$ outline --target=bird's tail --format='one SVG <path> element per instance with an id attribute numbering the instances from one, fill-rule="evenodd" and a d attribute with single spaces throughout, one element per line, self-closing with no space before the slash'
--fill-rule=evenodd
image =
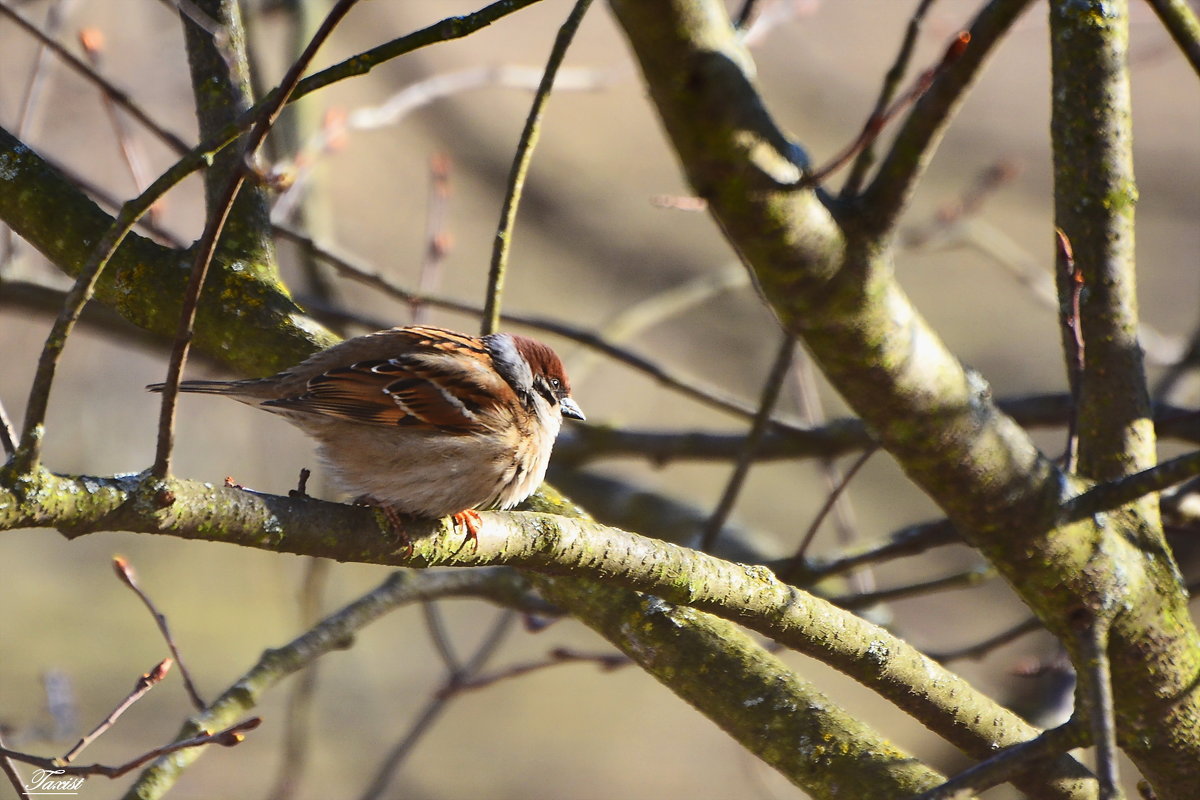
<path id="1" fill-rule="evenodd" d="M 237 393 L 234 382 L 223 381 L 193 380 L 181 381 L 180 392 L 203 393 L 225 395 Z M 146 385 L 147 391 L 159 393 L 163 391 L 165 384 L 161 383 Z"/>

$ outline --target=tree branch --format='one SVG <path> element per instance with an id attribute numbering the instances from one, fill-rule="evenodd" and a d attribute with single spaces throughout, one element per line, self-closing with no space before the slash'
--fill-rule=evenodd
<path id="1" fill-rule="evenodd" d="M 119 529 L 238 544 L 267 550 L 397 566 L 476 566 L 506 564 L 545 574 L 601 579 L 721 616 L 834 666 L 892 701 L 968 754 L 981 759 L 995 749 L 1032 738 L 1037 731 L 891 633 L 778 580 L 765 568 L 735 564 L 677 546 L 584 521 L 537 513 L 483 513 L 476 548 L 462 548 L 461 534 L 449 520 L 410 523 L 405 530 L 411 542 L 399 542 L 378 510 L 327 503 L 310 498 L 290 499 L 183 481 L 131 477 L 69 479 L 42 472 L 17 478 L 9 490 L 0 491 L 0 527 L 56 527 L 71 539 L 98 530 Z M 1083 775 L 1065 762 L 1059 765 L 1073 781 Z"/>

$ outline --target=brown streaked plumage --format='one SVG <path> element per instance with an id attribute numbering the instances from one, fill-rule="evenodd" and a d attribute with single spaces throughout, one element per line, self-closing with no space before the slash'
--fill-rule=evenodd
<path id="1" fill-rule="evenodd" d="M 563 417 L 585 418 L 572 397 L 561 360 L 549 347 L 528 337 L 502 333 L 480 338 L 426 325 L 388 329 L 342 342 L 281 373 L 265 378 L 235 381 L 184 381 L 180 391 L 224 395 L 282 416 L 318 441 L 318 453 L 341 489 L 360 499 L 404 514 L 432 518 L 487 508 L 510 508 L 532 493 L 541 482 Z M 161 383 L 147 388 L 161 392 Z"/>

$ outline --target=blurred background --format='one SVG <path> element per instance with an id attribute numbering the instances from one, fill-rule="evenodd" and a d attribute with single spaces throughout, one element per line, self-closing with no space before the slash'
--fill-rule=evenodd
<path id="1" fill-rule="evenodd" d="M 661 308 L 664 295 L 728 273 L 724 287 L 650 321 L 622 343 L 632 351 L 753 405 L 779 343 L 777 330 L 706 213 L 686 209 L 688 193 L 619 31 L 602 3 L 585 20 L 546 115 L 515 232 L 505 309 L 604 333 L 628 311 Z M 313 234 L 407 287 L 418 287 L 432 207 L 445 253 L 435 275 L 437 293 L 480 305 L 505 182 L 537 77 L 570 2 L 545 0 L 462 40 L 426 48 L 310 96 L 307 112 L 341 131 L 331 146 L 306 151 L 312 174 L 276 149 L 280 169 L 303 178 L 284 206 L 311 192 L 306 209 Z M 124 554 L 167 616 L 203 695 L 212 699 L 252 665 L 264 648 L 281 645 L 303 630 L 297 600 L 305 560 L 210 544 L 118 533 L 88 536 L 72 543 L 43 529 L 0 535 L 0 720 L 13 747 L 61 754 L 166 653 L 149 615 L 112 575 L 110 557 Z M 983 372 L 1000 398 L 1065 390 L 1055 308 L 1035 288 L 1051 281 L 1053 234 L 1046 9 L 1037 4 L 1003 44 L 950 130 L 903 224 L 898 271 L 918 306 L 963 360 Z M 583 662 L 545 669 L 455 697 L 380 796 L 409 798 L 796 797 L 801 794 L 636 667 L 608 672 Z M 1182 352 L 1196 322 L 1200 231 L 1200 108 L 1195 77 L 1147 6 L 1134 3 L 1132 27 L 1140 298 L 1152 378 Z M 916 0 L 765 1 L 751 41 L 768 107 L 820 165 L 857 136 L 899 46 Z M 446 678 L 418 608 L 398 610 L 363 632 L 352 648 L 321 660 L 312 749 L 297 797 L 357 797 Z M 158 402 L 142 388 L 165 374 L 165 355 L 83 327 L 70 341 L 50 407 L 45 462 L 55 472 L 103 474 L 141 471 L 152 462 Z M 0 124 L 75 175 L 123 201 L 137 193 L 101 96 L 7 20 L 0 19 Z M 187 142 L 196 137 L 180 23 L 168 5 L 141 0 L 39 0 L 12 4 L 78 54 L 81 30 L 100 34 L 97 69 Z M 285 494 L 314 459 L 308 441 L 281 420 L 217 398 L 184 397 L 174 469 L 179 476 Z M 627 367 L 545 334 L 564 357 L 589 424 L 648 430 L 744 432 L 747 422 L 685 398 Z M 1006 586 L 994 580 L 977 587 L 898 601 L 876 612 L 918 647 L 941 651 L 977 642 L 1028 616 Z M 732 517 L 768 558 L 791 554 L 827 495 L 827 483 L 811 461 L 756 465 Z M 266 796 L 279 775 L 286 684 L 258 710 L 266 723 L 236 749 L 207 752 L 171 797 Z M 849 495 L 859 535 L 869 540 L 939 514 L 885 456 L 874 456 L 854 480 Z M 961 758 L 885 702 L 814 661 L 783 654 L 803 675 L 897 742 L 944 771 L 962 768 Z M 358 5 L 317 59 L 321 67 L 475 6 L 453 0 Z M 729 477 L 730 463 L 595 460 L 587 469 L 710 512 Z M 86 759 L 114 763 L 171 739 L 189 707 L 175 674 L 88 751 Z M 6 302 L 0 305 L 0 398 L 17 425 L 50 316 Z M 1047 635 L 1033 634 L 955 668 L 993 695 L 1012 698 L 1028 679 L 1013 674 L 1054 657 Z M 534 634 L 521 630 L 506 639 L 488 669 L 540 660 L 555 647 L 607 653 L 604 642 L 571 620 Z M 247 11 L 260 86 L 273 87 L 288 65 L 289 15 L 280 7 L 250 3 Z M 937 59 L 981 3 L 945 0 L 934 5 L 918 39 L 909 79 Z M 898 586 L 978 564 L 967 548 L 946 548 L 874 570 L 878 586 Z M 169 234 L 190 242 L 204 226 L 200 182 L 193 179 L 169 195 L 156 221 Z M 335 277 L 330 300 L 389 325 L 412 321 L 412 308 Z M 453 643 L 469 653 L 499 612 L 477 601 L 441 603 Z M 2 278 L 68 285 L 31 247 L 9 237 L 0 248 Z M 330 611 L 380 583 L 384 568 L 334 564 L 322 603 Z M 79 728 L 55 733 L 42 686 L 47 673 L 65 678 Z M 152 178 L 174 162 L 171 152 L 122 116 Z M 280 243 L 280 261 L 297 297 L 316 294 L 294 246 Z M 429 309 L 427 321 L 474 332 L 477 318 Z M 450 194 L 432 201 L 433 161 L 445 165 Z M 1065 432 L 1055 428 L 1037 434 L 1047 453 L 1058 455 Z M 122 787 L 91 779 L 83 797 L 117 796 Z M 839 549 L 826 524 L 812 548 L 817 555 Z M 845 415 L 838 397 L 818 385 L 827 415 Z M 1196 386 L 1183 382 L 1170 401 L 1194 406 Z M 778 408 L 793 413 L 799 392 L 788 381 Z M 318 473 L 308 490 L 330 498 Z M 219 374 L 194 362 L 191 377 Z M 21 112 L 32 79 L 35 104 Z"/>

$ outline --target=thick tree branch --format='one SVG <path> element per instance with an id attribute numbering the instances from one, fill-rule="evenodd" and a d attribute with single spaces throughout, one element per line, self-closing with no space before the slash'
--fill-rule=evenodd
<path id="1" fill-rule="evenodd" d="M 209 353 L 219 353 L 227 364 L 250 375 L 268 375 L 302 360 L 317 348 L 335 343 L 332 335 L 303 316 L 302 310 L 276 284 L 244 271 L 221 269 L 208 283 L 200 309 L 196 345 Z M 87 262 L 95 243 L 101 240 L 115 220 L 84 195 L 62 174 L 40 158 L 34 151 L 0 127 L 0 218 L 58 267 L 74 277 Z M 117 250 L 96 286 L 96 298 L 138 327 L 169 337 L 176 327 L 186 274 L 187 251 L 174 251 L 131 232 Z M 196 151 L 195 165 L 202 163 L 201 151 Z"/>
<path id="2" fill-rule="evenodd" d="M 803 679 L 734 624 L 699 611 L 611 585 L 535 575 L 534 582 L 550 600 L 588 624 L 674 692 L 718 723 L 727 733 L 778 770 L 809 795 L 824 800 L 847 797 L 884 800 L 913 795 L 939 784 L 940 776 L 860 722 Z M 720 675 L 721 691 L 713 691 L 713 675 Z"/>
<path id="3" fill-rule="evenodd" d="M 1059 517 L 1060 505 L 1087 487 L 1046 460 L 1012 418 L 998 410 L 982 377 L 963 366 L 916 311 L 895 280 L 887 247 L 890 232 L 874 224 L 861 228 L 853 212 L 826 208 L 817 194 L 800 188 L 804 163 L 799 151 L 770 119 L 755 88 L 751 59 L 738 42 L 721 4 L 710 0 L 612 0 L 616 15 L 635 52 L 665 128 L 690 181 L 756 277 L 763 294 L 785 326 L 802 338 L 829 380 L 913 480 L 943 508 L 958 529 L 998 567 L 1053 633 L 1070 642 L 1074 615 L 1095 598 L 1121 598 L 1109 645 L 1116 681 L 1128 703 L 1121 744 L 1146 753 L 1140 765 L 1162 797 L 1189 797 L 1193 787 L 1182 776 L 1200 760 L 1200 636 L 1189 618 L 1170 557 L 1148 557 L 1141 544 L 1157 538 L 1140 519 L 1121 512 L 1065 525 Z M 1109 24 L 1107 3 L 1051 3 L 1055 11 L 1079 17 L 1078 48 Z M 887 221 L 903 203 L 904 189 L 879 202 L 878 212 Z M 995 1 L 984 11 L 1019 10 L 1025 3 Z M 871 193 L 859 201 L 862 219 L 871 219 Z M 931 142 L 944 121 L 935 119 L 925 140 Z M 1119 207 L 1127 197 L 1119 192 L 1112 200 Z"/>
<path id="4" fill-rule="evenodd" d="M 767 569 L 736 564 L 670 544 L 584 521 L 538 513 L 484 513 L 476 547 L 463 547 L 461 533 L 448 521 L 409 523 L 410 545 L 400 540 L 378 510 L 349 507 L 308 498 L 290 499 L 177 480 L 158 481 L 141 476 L 66 479 L 43 472 L 9 479 L 10 489 L 0 489 L 0 528 L 53 526 L 72 538 L 98 530 L 118 529 L 229 543 L 282 552 L 396 566 L 476 566 L 505 564 L 544 574 L 602 579 L 730 619 L 799 651 L 825 661 L 888 698 L 969 755 L 980 759 L 995 749 L 1030 739 L 1038 732 L 962 680 L 887 631 L 782 582 Z M 1084 773 L 1064 761 L 1056 766 L 1072 788 L 1054 796 L 1075 796 Z"/>

